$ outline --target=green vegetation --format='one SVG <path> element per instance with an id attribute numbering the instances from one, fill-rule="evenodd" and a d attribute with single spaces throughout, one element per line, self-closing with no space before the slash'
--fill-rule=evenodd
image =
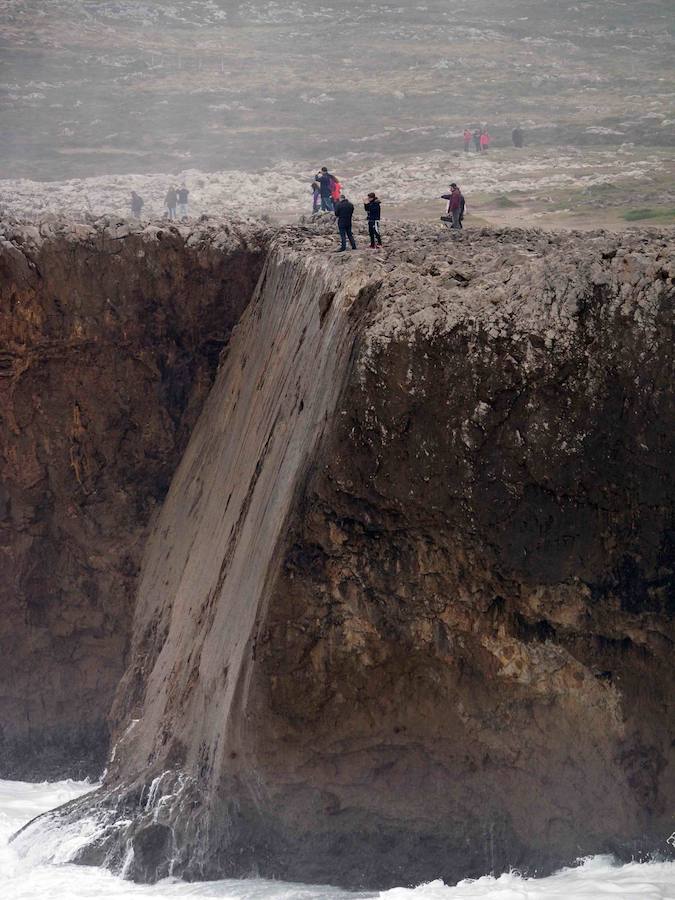
<path id="1" fill-rule="evenodd" d="M 625 221 L 640 221 L 650 219 L 658 219 L 675 220 L 675 208 L 664 208 L 660 209 L 648 208 L 640 208 L 628 210 L 622 216 Z"/>
<path id="2" fill-rule="evenodd" d="M 501 209 L 513 208 L 518 206 L 518 204 L 505 195 L 501 195 L 496 198 L 494 202 L 494 206 Z"/>

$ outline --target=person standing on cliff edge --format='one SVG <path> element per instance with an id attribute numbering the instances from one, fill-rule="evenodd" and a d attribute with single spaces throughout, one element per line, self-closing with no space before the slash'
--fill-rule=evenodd
<path id="1" fill-rule="evenodd" d="M 380 232 L 381 204 L 379 200 L 374 192 L 370 192 L 367 196 L 364 206 L 367 216 L 370 244 L 371 249 L 375 249 L 376 244 L 381 247 L 382 243 Z"/>
<path id="2" fill-rule="evenodd" d="M 316 179 L 320 187 L 321 210 L 329 212 L 334 210 L 334 203 L 332 195 L 336 181 L 335 177 L 331 174 L 324 165 L 318 174 Z"/>
<path id="3" fill-rule="evenodd" d="M 346 249 L 346 242 L 348 238 L 353 251 L 356 249 L 356 243 L 353 235 L 352 226 L 352 219 L 354 211 L 354 206 L 342 193 L 339 200 L 335 206 L 334 212 L 337 220 L 338 228 L 341 240 L 341 247 L 335 252 L 344 252 Z"/>
<path id="4" fill-rule="evenodd" d="M 168 219 L 171 221 L 175 220 L 176 216 L 177 194 L 174 187 L 170 187 L 165 198 L 164 204 L 168 212 Z"/>
<path id="5" fill-rule="evenodd" d="M 183 220 L 188 220 L 188 203 L 189 191 L 184 182 L 176 192 L 177 196 L 177 215 Z"/>

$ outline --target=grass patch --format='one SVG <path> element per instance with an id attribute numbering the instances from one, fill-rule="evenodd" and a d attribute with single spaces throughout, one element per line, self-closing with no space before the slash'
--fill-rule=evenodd
<path id="1" fill-rule="evenodd" d="M 513 208 L 518 206 L 518 204 L 505 195 L 501 195 L 496 198 L 494 202 L 494 206 L 500 209 L 504 209 Z"/>
<path id="2" fill-rule="evenodd" d="M 626 221 L 639 221 L 653 219 L 671 219 L 675 218 L 675 208 L 663 208 L 661 209 L 647 208 L 630 209 L 623 213 L 622 218 Z"/>

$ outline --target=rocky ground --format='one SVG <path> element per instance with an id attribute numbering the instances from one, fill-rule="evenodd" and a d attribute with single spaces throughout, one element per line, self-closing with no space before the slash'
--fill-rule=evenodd
<path id="1" fill-rule="evenodd" d="M 675 222 L 675 158 L 666 150 L 661 152 L 625 146 L 619 151 L 568 147 L 551 150 L 528 148 L 524 150 L 497 148 L 485 156 L 443 151 L 399 158 L 351 157 L 347 160 L 327 160 L 357 207 L 356 218 L 364 220 L 361 202 L 369 190 L 375 190 L 383 203 L 383 230 L 392 221 L 437 223 L 447 204 L 440 198 L 452 179 L 460 184 L 468 202 L 467 226 L 502 225 L 532 225 L 560 229 L 626 228 L 638 223 L 666 226 Z M 311 215 L 311 193 L 312 161 L 304 160 L 262 172 L 185 170 L 170 178 L 167 174 L 111 175 L 49 183 L 26 180 L 0 180 L 0 209 L 7 215 L 33 219 L 66 216 L 85 223 L 102 215 L 129 216 L 130 191 L 135 189 L 144 199 L 143 221 L 148 221 L 165 215 L 164 199 L 169 185 L 185 183 L 190 191 L 190 222 L 202 216 L 234 215 L 281 224 L 296 222 Z"/>
<path id="2" fill-rule="evenodd" d="M 270 232 L 260 285 L 239 322 L 145 549 L 128 663 L 111 713 L 115 747 L 102 790 L 56 815 L 46 827 L 86 818 L 91 828 L 78 860 L 119 868 L 140 881 L 172 873 L 194 878 L 251 873 L 352 886 L 402 884 L 527 866 L 541 872 L 582 854 L 612 851 L 623 856 L 666 850 L 674 792 L 671 693 L 673 666 L 672 550 L 667 530 L 672 511 L 672 307 L 675 278 L 672 230 L 556 234 L 524 229 L 477 229 L 458 234 L 430 225 L 392 225 L 385 249 L 335 255 L 333 225 L 318 223 Z M 180 230 L 121 228 L 121 248 L 169 242 L 180 259 L 213 238 L 222 225 L 204 223 Z M 116 224 L 100 222 L 93 233 L 114 238 Z M 45 822 L 37 822 L 21 840 L 34 840 Z"/>
<path id="3" fill-rule="evenodd" d="M 507 147 L 514 124 L 524 125 L 531 145 L 614 148 L 627 141 L 648 148 L 674 146 L 673 15 L 668 0 L 595 2 L 591 0 L 476 0 L 430 0 L 414 5 L 381 0 L 340 10 L 319 0 L 177 2 L 94 2 L 74 0 L 37 4 L 31 0 L 8 0 L 0 13 L 0 41 L 4 64 L 0 96 L 4 125 L 0 141 L 6 177 L 48 180 L 94 175 L 232 169 L 258 171 L 291 160 L 349 159 L 349 154 L 367 152 L 393 157 L 458 146 L 463 126 L 488 123 L 497 143 Z"/>
<path id="4" fill-rule="evenodd" d="M 169 183 L 186 180 L 192 193 L 193 215 L 268 216 L 276 222 L 296 221 L 309 210 L 309 182 L 322 163 L 334 170 L 354 197 L 375 189 L 385 202 L 385 216 L 405 221 L 434 221 L 449 179 L 463 184 L 476 224 L 542 225 L 559 228 L 625 227 L 626 221 L 674 223 L 675 84 L 671 64 L 675 23 L 667 0 L 594 2 L 590 0 L 477 0 L 430 0 L 413 6 L 381 0 L 340 11 L 318 0 L 174 2 L 98 2 L 61 0 L 39 5 L 31 0 L 8 0 L 0 11 L 0 45 L 4 61 L 0 98 L 4 126 L 0 138 L 4 163 L 0 185 L 0 213 L 12 216 L 127 214 L 131 188 L 143 194 L 147 219 L 160 216 Z M 487 124 L 494 140 L 487 160 L 462 155 L 462 129 Z M 513 125 L 524 127 L 526 146 L 519 154 L 510 146 Z"/>

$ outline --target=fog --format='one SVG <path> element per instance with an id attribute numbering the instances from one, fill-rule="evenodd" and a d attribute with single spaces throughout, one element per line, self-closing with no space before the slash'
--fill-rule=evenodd
<path id="1" fill-rule="evenodd" d="M 295 160 L 349 159 L 349 154 L 394 157 L 440 149 L 458 150 L 462 127 L 488 124 L 496 147 L 508 145 L 514 124 L 525 128 L 529 147 L 613 148 L 627 142 L 652 149 L 675 145 L 674 3 L 670 0 L 423 0 L 342 4 L 311 0 L 160 0 L 5 0 L 0 7 L 0 142 L 5 178 L 61 179 L 110 174 L 236 169 L 253 172 Z"/>

